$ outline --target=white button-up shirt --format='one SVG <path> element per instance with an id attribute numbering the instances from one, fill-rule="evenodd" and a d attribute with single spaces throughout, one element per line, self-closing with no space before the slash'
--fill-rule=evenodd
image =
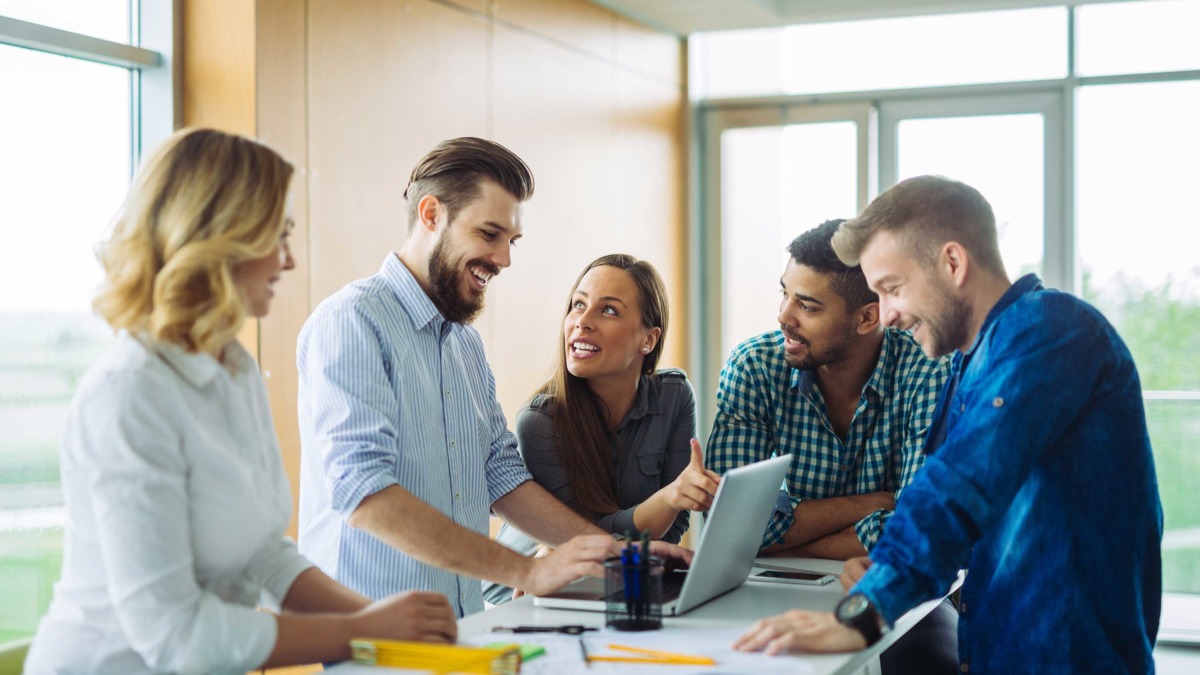
<path id="1" fill-rule="evenodd" d="M 197 673 L 244 672 L 264 662 L 275 644 L 277 629 L 274 616 L 254 610 L 257 605 L 276 610 L 299 573 L 311 566 L 283 536 L 291 515 L 291 498 L 262 383 L 253 358 L 236 342 L 226 347 L 226 367 L 206 354 L 190 354 L 168 343 L 147 346 L 125 333 L 87 374 L 70 409 L 61 454 L 62 479 L 68 515 L 62 575 L 30 651 L 25 672 L 132 673 L 159 672 Z"/>

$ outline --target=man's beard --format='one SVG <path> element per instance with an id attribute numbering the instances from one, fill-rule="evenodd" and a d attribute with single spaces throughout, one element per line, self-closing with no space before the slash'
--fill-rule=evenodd
<path id="1" fill-rule="evenodd" d="M 456 270 L 446 254 L 446 231 L 443 231 L 429 261 L 430 292 L 432 301 L 447 321 L 462 324 L 471 324 L 484 308 L 484 294 L 471 292 L 469 298 L 464 298 L 462 290 L 463 281 L 462 274 L 470 274 L 468 268 L 474 266 L 481 267 L 494 276 L 500 270 L 493 265 L 480 261 L 474 261 L 464 266 L 461 271 Z"/>
<path id="2" fill-rule="evenodd" d="M 923 322 L 929 337 L 929 345 L 922 345 L 926 355 L 932 358 L 939 358 L 960 348 L 966 348 L 965 344 L 969 328 L 970 309 L 965 301 L 952 295 L 947 285 L 937 291 L 937 305 L 934 311 L 928 313 L 931 320 Z"/>
<path id="3" fill-rule="evenodd" d="M 850 335 L 842 335 L 837 340 L 821 353 L 815 353 L 811 347 L 811 342 L 801 339 L 795 339 L 806 347 L 806 353 L 802 356 L 793 356 L 785 352 L 784 356 L 785 360 L 790 367 L 797 370 L 811 370 L 840 361 L 844 356 L 850 340 Z"/>

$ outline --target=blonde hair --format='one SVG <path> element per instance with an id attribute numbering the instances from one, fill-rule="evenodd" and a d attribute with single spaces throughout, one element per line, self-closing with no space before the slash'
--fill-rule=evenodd
<path id="1" fill-rule="evenodd" d="M 881 231 L 892 231 L 905 244 L 909 253 L 922 265 L 933 265 L 940 247 L 950 240 L 962 244 L 980 267 L 1000 276 L 1006 276 L 999 249 L 995 219 L 991 206 L 978 190 L 964 183 L 940 176 L 927 175 L 910 178 L 899 183 L 876 198 L 856 218 L 842 223 L 832 237 L 831 244 L 838 258 L 847 266 L 858 265 L 863 251 L 874 235 Z"/>
<path id="2" fill-rule="evenodd" d="M 173 134 L 143 163 L 115 219 L 111 237 L 97 248 L 106 278 L 92 306 L 113 328 L 146 333 L 154 340 L 174 343 L 192 352 L 214 352 L 235 338 L 246 316 L 246 306 L 233 278 L 233 268 L 241 262 L 264 257 L 274 251 L 285 228 L 284 215 L 288 187 L 294 168 L 276 152 L 250 139 L 209 129 L 183 129 Z"/>

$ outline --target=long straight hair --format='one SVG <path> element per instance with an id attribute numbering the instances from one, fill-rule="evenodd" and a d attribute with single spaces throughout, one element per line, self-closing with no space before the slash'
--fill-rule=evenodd
<path id="1" fill-rule="evenodd" d="M 584 379 L 571 374 L 567 368 L 565 343 L 560 335 L 555 371 L 537 393 L 551 398 L 557 452 L 567 472 L 568 483 L 575 500 L 577 510 L 587 518 L 614 513 L 620 508 L 617 502 L 610 448 L 616 436 L 608 424 L 608 410 Z M 654 373 L 662 351 L 668 326 L 669 308 L 665 287 L 659 274 L 651 264 L 626 254 L 611 254 L 593 260 L 579 275 L 568 296 L 564 317 L 570 310 L 571 300 L 583 278 L 594 267 L 609 266 L 626 271 L 637 288 L 643 328 L 660 328 L 661 333 L 653 349 L 643 357 L 641 373 L 647 375 Z"/>

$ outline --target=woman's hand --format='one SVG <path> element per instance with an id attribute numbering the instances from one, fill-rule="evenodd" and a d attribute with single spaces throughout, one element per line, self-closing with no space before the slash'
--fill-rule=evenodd
<path id="1" fill-rule="evenodd" d="M 691 441 L 691 461 L 681 474 L 670 484 L 663 489 L 666 503 L 676 510 L 707 511 L 711 505 L 719 484 L 720 478 L 715 472 L 705 469 L 700 444 L 694 437 Z"/>
<path id="2" fill-rule="evenodd" d="M 353 615 L 351 619 L 355 636 L 395 640 L 447 643 L 454 643 L 457 636 L 456 618 L 447 598 L 441 593 L 412 591 L 395 595 L 373 603 Z"/>

